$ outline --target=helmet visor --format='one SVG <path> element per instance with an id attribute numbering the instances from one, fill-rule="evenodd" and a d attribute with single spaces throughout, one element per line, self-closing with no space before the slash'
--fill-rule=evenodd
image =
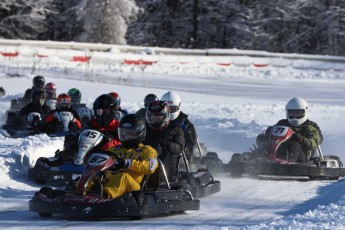
<path id="1" fill-rule="evenodd" d="M 56 93 L 54 92 L 47 91 L 46 94 L 49 99 L 56 99 L 57 97 L 56 98 Z"/>
<path id="2" fill-rule="evenodd" d="M 69 108 L 71 104 L 66 102 L 61 102 L 56 105 L 60 108 Z"/>
<path id="3" fill-rule="evenodd" d="M 178 111 L 179 110 L 179 106 L 169 106 L 171 114 L 172 113 L 174 113 Z"/>
<path id="4" fill-rule="evenodd" d="M 33 103 L 38 104 L 41 106 L 43 106 L 45 103 L 46 99 L 46 95 L 45 94 L 41 94 L 39 95 L 35 95 L 33 99 L 32 98 Z"/>
<path id="5" fill-rule="evenodd" d="M 44 94 L 38 94 L 34 96 L 34 99 L 37 99 L 35 100 L 39 99 L 43 100 L 44 99 L 45 100 L 46 99 L 46 95 Z"/>
<path id="6" fill-rule="evenodd" d="M 288 118 L 292 119 L 295 118 L 299 119 L 304 117 L 305 115 L 305 110 L 303 109 L 292 109 L 288 110 Z"/>
<path id="7" fill-rule="evenodd" d="M 109 108 L 105 109 L 96 109 L 96 116 L 107 116 L 112 114 L 112 110 Z"/>
<path id="8" fill-rule="evenodd" d="M 160 124 L 162 123 L 164 119 L 164 115 L 162 114 L 157 114 L 147 113 L 147 122 L 150 124 Z"/>
<path id="9" fill-rule="evenodd" d="M 122 141 L 128 141 L 133 140 L 137 138 L 139 134 L 140 127 L 136 127 L 126 128 L 119 127 L 119 139 Z"/>

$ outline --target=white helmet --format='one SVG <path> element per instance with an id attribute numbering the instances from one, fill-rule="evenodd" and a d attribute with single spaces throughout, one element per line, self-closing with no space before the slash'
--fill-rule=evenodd
<path id="1" fill-rule="evenodd" d="M 167 101 L 169 105 L 170 111 L 170 119 L 171 121 L 176 119 L 179 116 L 180 112 L 181 102 L 181 98 L 174 92 L 168 91 L 170 92 L 165 93 L 161 98 L 162 101 Z"/>
<path id="2" fill-rule="evenodd" d="M 306 101 L 304 99 L 300 98 L 293 98 L 287 103 L 286 108 L 286 116 L 289 122 L 292 126 L 298 126 L 304 123 L 308 118 L 308 105 Z"/>

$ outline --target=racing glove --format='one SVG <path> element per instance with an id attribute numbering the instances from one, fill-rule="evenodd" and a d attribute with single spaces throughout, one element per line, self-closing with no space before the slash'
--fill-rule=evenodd
<path id="1" fill-rule="evenodd" d="M 304 147 L 306 148 L 310 148 L 310 141 L 305 137 L 300 134 L 298 134 L 294 133 L 291 139 L 291 140 L 295 141 L 299 143 Z"/>
<path id="2" fill-rule="evenodd" d="M 41 119 L 41 115 L 39 113 L 35 112 L 32 112 L 27 115 L 27 120 L 31 123 L 39 122 Z"/>
<path id="3" fill-rule="evenodd" d="M 123 159 L 117 156 L 114 156 L 116 159 L 114 163 L 114 168 L 117 169 L 128 169 L 132 164 L 132 160 L 130 159 Z"/>

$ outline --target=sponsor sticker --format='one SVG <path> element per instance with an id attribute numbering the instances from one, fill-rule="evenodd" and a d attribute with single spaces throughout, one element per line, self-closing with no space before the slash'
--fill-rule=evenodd
<path id="1" fill-rule="evenodd" d="M 153 158 L 149 158 L 148 161 L 150 166 L 150 170 L 156 169 L 155 168 L 157 164 L 158 163 L 156 158 L 151 159 Z"/>

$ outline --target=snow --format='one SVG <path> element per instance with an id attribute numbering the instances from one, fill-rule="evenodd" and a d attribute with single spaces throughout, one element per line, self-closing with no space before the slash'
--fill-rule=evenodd
<path id="1" fill-rule="evenodd" d="M 160 96 L 169 90 L 177 92 L 182 97 L 182 110 L 189 115 L 196 128 L 200 142 L 206 144 L 208 150 L 217 152 L 224 163 L 229 161 L 233 153 L 247 151 L 255 141 L 256 135 L 264 131 L 266 127 L 285 117 L 284 107 L 287 101 L 294 97 L 303 97 L 309 102 L 310 112 L 310 119 L 318 123 L 324 134 L 325 139 L 322 147 L 324 154 L 338 155 L 344 162 L 345 156 L 343 152 L 345 119 L 345 73 L 335 70 L 317 61 L 292 61 L 293 65 L 285 64 L 280 58 L 270 60 L 271 65 L 267 67 L 252 67 L 252 58 L 247 56 L 231 57 L 228 61 L 237 64 L 233 66 L 216 65 L 204 57 L 191 57 L 186 64 L 177 56 L 165 56 L 166 62 L 143 66 L 114 64 L 104 62 L 88 64 L 70 62 L 51 57 L 36 63 L 23 58 L 15 62 L 7 59 L 0 63 L 0 86 L 4 87 L 7 94 L 0 99 L 0 124 L 6 121 L 6 111 L 10 106 L 11 99 L 22 96 L 25 90 L 31 86 L 31 80 L 34 75 L 40 74 L 46 77 L 46 82 L 55 82 L 59 94 L 75 87 L 82 91 L 82 101 L 90 106 L 95 98 L 101 94 L 116 91 L 121 95 L 123 107 L 133 113 L 143 106 L 143 99 L 146 94 L 153 93 Z M 63 148 L 63 138 L 59 137 L 52 138 L 45 135 L 32 136 L 24 138 L 12 139 L 4 130 L 0 129 L 0 228 L 15 229 L 191 229 L 339 229 L 345 228 L 345 203 L 344 194 L 345 184 L 342 180 L 336 181 L 292 181 L 258 180 L 248 178 L 234 179 L 226 175 L 215 175 L 216 179 L 221 181 L 221 192 L 202 199 L 200 211 L 189 211 L 183 214 L 143 219 L 139 221 L 67 219 L 58 216 L 51 219 L 42 219 L 37 214 L 28 211 L 28 202 L 36 191 L 42 186 L 27 179 L 27 169 L 33 166 L 39 156 L 52 156 L 56 150 Z M 66 56 L 73 56 L 70 50 L 60 51 Z M 194 61 L 203 59 L 203 64 L 198 64 Z M 259 63 L 267 63 L 267 60 L 255 60 Z M 320 69 L 309 68 L 316 64 Z M 114 54 L 116 59 L 122 54 Z"/>

